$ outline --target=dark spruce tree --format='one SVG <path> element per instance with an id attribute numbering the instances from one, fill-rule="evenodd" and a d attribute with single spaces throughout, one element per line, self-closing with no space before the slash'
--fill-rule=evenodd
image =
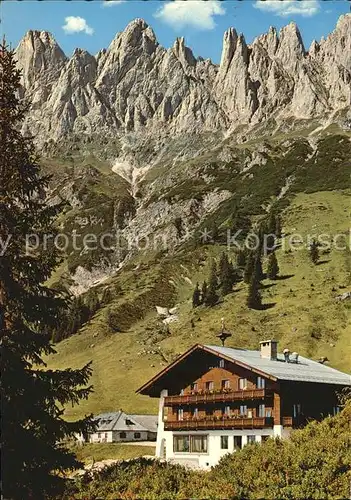
<path id="1" fill-rule="evenodd" d="M 0 47 L 0 240 L 8 244 L 0 253 L 0 325 L 2 366 L 1 389 L 2 430 L 1 435 L 2 461 L 2 498 L 16 500 L 33 499 L 37 500 L 54 496 L 63 484 L 62 472 L 80 466 L 75 456 L 62 443 L 65 438 L 71 437 L 76 433 L 87 432 L 91 425 L 91 417 L 68 423 L 64 418 L 64 407 L 68 404 L 74 405 L 87 398 L 92 390 L 87 384 L 91 375 L 90 363 L 79 370 L 45 370 L 44 356 L 55 352 L 50 342 L 50 337 L 58 320 L 62 301 L 55 292 L 44 285 L 59 261 L 55 248 L 44 249 L 43 245 L 30 253 L 26 252 L 26 235 L 35 233 L 43 242 L 43 235 L 55 233 L 52 226 L 57 210 L 45 205 L 42 196 L 47 186 L 48 178 L 41 176 L 38 160 L 35 154 L 32 140 L 23 138 L 19 131 L 25 112 L 19 101 L 18 95 L 21 73 L 17 70 L 13 51 L 8 49 L 4 40 Z"/>
<path id="2" fill-rule="evenodd" d="M 223 252 L 220 259 L 219 266 L 219 278 L 221 290 L 222 294 L 225 295 L 229 294 L 232 290 L 235 279 L 235 272 L 233 267 L 231 263 L 228 258 L 227 254 Z"/>
<path id="3" fill-rule="evenodd" d="M 110 288 L 106 288 L 103 293 L 102 298 L 102 304 L 105 305 L 109 304 L 113 299 L 112 293 Z"/>
<path id="4" fill-rule="evenodd" d="M 277 215 L 276 220 L 275 234 L 277 238 L 281 238 L 282 234 L 282 225 L 281 220 L 279 216 L 278 217 Z"/>
<path id="5" fill-rule="evenodd" d="M 201 292 L 201 304 L 204 304 L 207 293 L 208 288 L 207 281 L 205 280 L 202 285 Z"/>
<path id="6" fill-rule="evenodd" d="M 196 286 L 193 293 L 192 302 L 193 308 L 194 308 L 198 307 L 201 303 L 201 293 L 199 287 L 199 283 L 196 283 Z"/>
<path id="7" fill-rule="evenodd" d="M 269 214 L 268 220 L 267 223 L 267 232 L 275 235 L 276 233 L 277 218 L 275 213 L 272 209 Z"/>
<path id="8" fill-rule="evenodd" d="M 212 265 L 211 270 L 209 281 L 209 283 L 206 294 L 204 298 L 204 302 L 206 306 L 213 306 L 218 302 L 217 287 L 218 289 L 217 267 L 215 261 Z"/>
<path id="9" fill-rule="evenodd" d="M 245 283 L 249 284 L 254 273 L 255 267 L 255 255 L 252 251 L 250 252 L 249 252 L 247 256 L 246 261 L 243 278 Z"/>
<path id="10" fill-rule="evenodd" d="M 319 260 L 319 245 L 318 243 L 314 238 L 310 245 L 309 249 L 309 253 L 311 261 L 315 264 L 317 264 Z"/>
<path id="11" fill-rule="evenodd" d="M 236 256 L 236 263 L 238 268 L 244 268 L 246 263 L 246 254 L 245 249 L 239 249 Z"/>
<path id="12" fill-rule="evenodd" d="M 252 309 L 260 309 L 262 306 L 260 290 L 260 284 L 257 280 L 254 274 L 253 274 L 250 281 L 248 290 L 247 301 L 247 306 Z"/>
<path id="13" fill-rule="evenodd" d="M 261 255 L 259 252 L 255 254 L 254 260 L 254 274 L 257 281 L 260 282 L 264 277 L 264 275 L 262 265 Z"/>
<path id="14" fill-rule="evenodd" d="M 89 292 L 87 297 L 86 306 L 88 310 L 89 318 L 91 318 L 97 312 L 100 307 L 100 303 L 98 293 L 97 294 L 96 288 L 92 288 Z"/>
<path id="15" fill-rule="evenodd" d="M 269 255 L 268 259 L 267 272 L 267 277 L 272 280 L 276 280 L 278 276 L 279 272 L 279 267 L 277 259 L 275 254 L 274 252 Z"/>

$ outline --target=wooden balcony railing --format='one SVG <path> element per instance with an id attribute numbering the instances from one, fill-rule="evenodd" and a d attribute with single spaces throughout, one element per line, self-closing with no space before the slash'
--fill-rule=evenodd
<path id="1" fill-rule="evenodd" d="M 295 417 L 289 416 L 283 416 L 282 419 L 282 425 L 285 427 L 297 427 L 306 425 L 307 421 L 306 417 L 302 416 Z"/>
<path id="2" fill-rule="evenodd" d="M 206 403 L 229 402 L 237 400 L 262 399 L 272 394 L 265 389 L 254 389 L 252 390 L 244 390 L 223 392 L 213 393 L 207 392 L 184 395 L 165 396 L 164 406 L 183 405 L 201 403 Z"/>
<path id="3" fill-rule="evenodd" d="M 252 429 L 269 428 L 273 427 L 273 418 L 265 417 L 255 417 L 253 418 L 235 418 L 213 419 L 197 419 L 178 421 L 165 421 L 164 424 L 165 430 L 188 430 L 233 429 Z"/>

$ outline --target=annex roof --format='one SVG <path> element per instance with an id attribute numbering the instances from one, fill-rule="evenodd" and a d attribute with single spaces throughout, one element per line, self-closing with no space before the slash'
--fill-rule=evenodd
<path id="1" fill-rule="evenodd" d="M 156 432 L 157 428 L 157 421 L 158 417 L 155 415 L 129 415 L 121 411 L 116 412 L 112 412 L 100 414 L 93 419 L 99 423 L 95 432 L 114 431 L 126 431 L 130 430 L 135 431 L 145 431 Z"/>

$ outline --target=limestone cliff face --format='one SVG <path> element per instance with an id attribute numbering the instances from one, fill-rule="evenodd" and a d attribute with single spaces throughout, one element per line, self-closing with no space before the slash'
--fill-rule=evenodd
<path id="1" fill-rule="evenodd" d="M 72 133 L 116 135 L 142 131 L 155 136 L 159 134 L 227 130 L 241 123 L 258 123 L 272 116 L 281 119 L 292 117 L 310 118 L 351 106 L 351 14 L 341 16 L 333 33 L 318 43 L 314 41 L 308 53 L 305 49 L 297 26 L 292 22 L 278 33 L 272 28 L 248 46 L 243 36 L 232 29 L 225 32 L 220 66 L 214 65 L 210 60 L 196 59 L 181 37 L 176 40 L 173 47 L 167 50 L 159 45 L 151 28 L 141 18 L 131 22 L 122 33 L 118 33 L 107 50 L 102 50 L 95 56 L 77 48 L 71 58 L 67 58 L 49 33 L 33 31 L 27 33 L 16 50 L 19 65 L 23 70 L 21 94 L 32 102 L 32 110 L 24 127 L 43 141 Z"/>

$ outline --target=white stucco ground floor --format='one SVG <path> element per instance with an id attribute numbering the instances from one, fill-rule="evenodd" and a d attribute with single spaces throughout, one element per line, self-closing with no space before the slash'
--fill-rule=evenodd
<path id="1" fill-rule="evenodd" d="M 128 442 L 132 441 L 139 442 L 154 440 L 156 437 L 156 433 L 145 431 L 102 431 L 100 432 L 96 432 L 89 435 L 89 443 L 97 443 Z"/>
<path id="2" fill-rule="evenodd" d="M 268 429 L 236 430 L 221 430 L 187 431 L 178 432 L 170 431 L 161 431 L 158 436 L 156 448 L 156 455 L 172 462 L 178 463 L 197 468 L 208 468 L 216 465 L 223 456 L 228 453 L 233 453 L 250 443 L 256 442 L 259 443 L 269 438 L 279 437 L 283 438 L 288 436 L 290 432 L 280 426 L 275 426 L 274 428 Z"/>

